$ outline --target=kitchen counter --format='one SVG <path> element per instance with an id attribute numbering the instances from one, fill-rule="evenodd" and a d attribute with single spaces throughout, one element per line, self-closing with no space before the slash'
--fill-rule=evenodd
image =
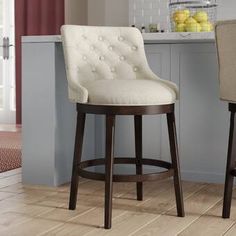
<path id="1" fill-rule="evenodd" d="M 195 43 L 199 43 L 203 42 L 204 43 L 209 42 L 209 43 L 215 41 L 215 37 L 214 32 L 198 33 L 190 33 L 186 32 L 180 33 L 172 32 L 174 33 L 144 33 L 143 36 L 145 43 Z M 29 43 L 42 42 L 47 43 L 52 42 L 56 43 L 57 42 L 61 42 L 61 36 L 59 35 L 54 35 L 50 36 L 30 36 L 22 37 L 22 42 L 25 43 Z"/>
<path id="2" fill-rule="evenodd" d="M 176 83 L 180 89 L 180 99 L 176 104 L 176 116 L 179 141 L 182 176 L 186 180 L 223 183 L 227 148 L 229 117 L 226 103 L 219 101 L 217 76 L 218 72 L 214 33 L 152 33 L 150 34 L 143 34 L 147 59 L 153 71 L 162 78 Z M 22 165 L 23 183 L 56 186 L 70 181 L 72 163 L 76 114 L 76 107 L 68 99 L 64 59 L 60 36 L 28 36 L 22 38 L 22 49 L 23 63 L 22 67 L 23 121 L 23 161 Z M 170 157 L 165 116 L 144 116 L 144 126 L 143 151 L 145 156 L 149 158 L 160 158 L 167 161 Z M 83 152 L 83 159 L 89 159 L 97 157 L 104 157 L 104 117 L 100 116 L 88 115 Z M 134 156 L 133 117 L 118 117 L 116 123 L 117 127 L 115 152 L 115 156 Z M 123 167 L 121 171 L 125 172 L 130 171 L 129 167 Z"/>

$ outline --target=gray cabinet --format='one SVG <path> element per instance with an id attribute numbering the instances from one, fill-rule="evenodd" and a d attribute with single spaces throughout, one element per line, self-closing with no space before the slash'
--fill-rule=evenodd
<path id="1" fill-rule="evenodd" d="M 166 160 L 170 159 L 170 156 L 167 126 L 166 115 L 155 115 L 157 116 L 145 117 L 144 119 L 146 124 L 149 124 L 144 127 L 144 138 L 144 155 L 146 154 L 150 157 L 155 157 Z M 145 44 L 146 55 L 148 60 L 149 65 L 155 74 L 156 74 L 162 79 L 171 80 L 171 44 Z M 155 147 L 155 151 L 152 156 L 147 151 L 145 154 L 145 145 L 148 150 L 153 150 Z"/>
<path id="2" fill-rule="evenodd" d="M 181 164 L 181 168 L 184 179 L 199 181 L 222 182 L 224 179 L 224 174 L 227 150 L 229 122 L 229 114 L 227 110 L 227 104 L 219 100 L 219 90 L 217 74 L 217 60 L 215 43 L 199 43 L 195 44 L 191 43 L 189 44 L 158 44 L 146 45 L 147 57 L 150 65 L 154 72 L 164 78 L 173 81 L 179 86 L 180 94 L 180 98 L 176 105 L 176 115 L 177 127 Z M 158 148 L 162 158 L 168 159 L 169 155 L 169 146 L 165 121 L 162 116 L 161 122 L 161 129 Z"/>
<path id="3" fill-rule="evenodd" d="M 224 178 L 227 150 L 229 122 L 229 115 L 226 103 L 219 100 L 218 90 L 216 49 L 214 44 L 203 41 L 198 43 L 166 43 L 146 44 L 145 48 L 149 64 L 153 71 L 161 78 L 175 82 L 180 87 L 180 99 L 176 104 L 176 115 L 178 139 L 179 143 L 182 175 L 187 180 L 218 182 L 222 182 Z M 69 181 L 71 173 L 76 115 L 75 106 L 68 101 L 67 86 L 61 43 L 53 41 L 46 42 L 23 42 L 23 53 L 23 182 L 29 184 L 35 184 L 58 185 Z M 144 157 L 168 160 L 170 156 L 166 117 L 162 116 L 144 116 L 143 139 L 143 145 Z M 105 143 L 105 116 L 88 115 L 88 121 L 86 125 L 86 133 L 84 142 L 83 159 L 99 158 L 104 157 Z M 134 127 L 133 116 L 124 117 L 118 116 L 116 122 L 115 155 L 121 157 L 134 157 Z M 119 168 L 124 172 L 131 171 L 131 166 Z"/>
<path id="4" fill-rule="evenodd" d="M 217 75 L 217 59 L 215 45 L 214 43 L 205 44 L 177 44 L 171 46 L 171 79 L 179 85 L 180 93 L 179 110 L 179 136 L 181 163 L 183 175 L 187 180 L 192 180 L 218 182 L 222 182 L 224 178 L 224 174 L 227 150 L 229 123 L 229 114 L 227 110 L 227 104 L 219 100 L 219 91 Z"/>
<path id="5" fill-rule="evenodd" d="M 67 84 L 65 72 L 65 67 L 61 43 L 48 42 L 50 43 L 38 42 L 40 43 L 24 43 L 22 47 L 23 54 L 22 74 L 23 114 L 22 151 L 22 178 L 24 184 L 38 184 L 56 186 L 68 182 L 71 176 L 74 142 L 76 122 L 76 108 L 75 104 L 70 103 L 68 99 Z M 83 152 L 85 158 L 94 158 L 95 154 L 95 141 L 94 136 L 95 124 L 93 115 L 88 115 L 86 125 Z"/>

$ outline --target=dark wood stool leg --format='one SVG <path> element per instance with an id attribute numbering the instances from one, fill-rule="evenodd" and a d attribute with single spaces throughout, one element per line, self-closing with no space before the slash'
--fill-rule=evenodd
<path id="1" fill-rule="evenodd" d="M 105 159 L 106 157 L 105 172 L 105 229 L 109 229 L 111 228 L 112 214 L 112 199 L 113 179 L 113 167 L 114 151 L 113 153 L 114 145 L 114 141 L 115 121 L 115 116 L 113 115 L 107 115 L 106 118 L 106 154 Z"/>
<path id="2" fill-rule="evenodd" d="M 135 146 L 136 164 L 136 174 L 138 175 L 142 175 L 142 162 L 141 164 L 142 156 L 142 116 L 140 116 L 136 115 L 135 117 L 134 115 L 135 127 Z M 138 182 L 136 183 L 137 195 L 137 200 L 142 201 L 143 199 L 143 184 L 142 182 Z"/>
<path id="3" fill-rule="evenodd" d="M 78 185 L 79 178 L 78 173 L 78 166 L 81 160 L 82 151 L 83 139 L 84 133 L 85 117 L 86 117 L 84 113 L 78 113 L 77 116 L 77 121 L 76 134 L 75 141 L 74 152 L 73 167 L 71 181 L 70 197 L 69 208 L 71 210 L 75 210 L 76 206 L 77 199 Z"/>
<path id="4" fill-rule="evenodd" d="M 172 163 L 174 170 L 174 184 L 176 200 L 177 212 L 179 217 L 183 217 L 185 216 L 183 200 L 182 183 L 181 185 L 180 169 L 179 158 L 177 141 L 176 126 L 175 121 L 175 117 L 174 112 L 172 113 L 168 113 L 167 116 L 168 130 L 169 136 L 170 148 Z"/>
<path id="5" fill-rule="evenodd" d="M 235 117 L 236 108 L 235 111 L 231 111 L 230 128 L 229 140 L 228 149 L 228 153 L 226 170 L 225 187 L 224 193 L 223 212 L 222 217 L 225 218 L 229 218 L 230 216 L 230 212 L 232 196 L 233 189 L 234 177 L 231 173 L 232 169 L 236 168 L 235 167 L 236 151 L 236 129 L 235 125 L 236 121 L 236 115 Z"/>

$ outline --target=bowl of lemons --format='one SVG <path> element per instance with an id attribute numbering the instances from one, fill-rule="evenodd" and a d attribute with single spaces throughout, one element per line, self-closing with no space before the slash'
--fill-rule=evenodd
<path id="1" fill-rule="evenodd" d="M 209 1 L 201 0 L 203 1 L 171 1 L 170 6 L 170 12 L 171 18 L 170 16 L 171 28 L 172 32 L 210 32 L 214 30 L 214 25 L 216 21 L 216 12 L 217 6 L 216 1 L 214 4 Z"/>

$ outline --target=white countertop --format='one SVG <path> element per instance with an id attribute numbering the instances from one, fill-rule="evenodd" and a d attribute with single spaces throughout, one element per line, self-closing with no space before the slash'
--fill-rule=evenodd
<path id="1" fill-rule="evenodd" d="M 172 33 L 144 33 L 143 36 L 145 43 L 208 43 L 213 42 L 215 41 L 215 37 L 214 32 L 192 33 L 187 32 L 179 33 L 174 32 Z M 61 42 L 61 36 L 59 35 L 43 35 L 41 36 L 23 36 L 22 39 L 22 43 L 47 43 L 54 42 L 52 43 Z"/>
<path id="2" fill-rule="evenodd" d="M 22 36 L 22 43 L 44 43 L 57 42 L 61 42 L 61 36 L 59 35 L 43 35 L 39 36 Z"/>
<path id="3" fill-rule="evenodd" d="M 200 43 L 215 42 L 215 33 L 213 32 L 192 33 L 188 32 L 183 32 L 179 33 L 175 32 L 170 32 L 172 33 L 144 33 L 143 36 L 145 43 Z"/>

